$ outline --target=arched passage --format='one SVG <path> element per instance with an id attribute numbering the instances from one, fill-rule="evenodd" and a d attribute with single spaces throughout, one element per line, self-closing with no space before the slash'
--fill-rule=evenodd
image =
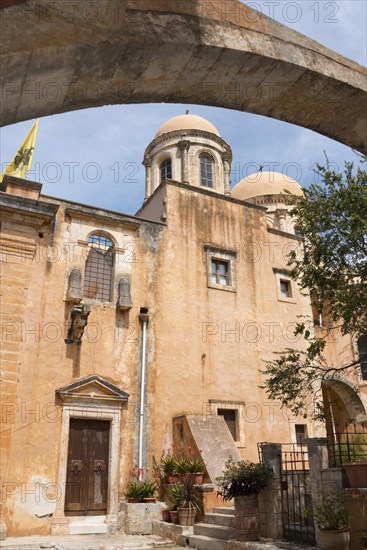
<path id="1" fill-rule="evenodd" d="M 258 13 L 236 0 L 100 0 L 96 2 L 80 2 L 20 0 L 7 0 L 2 6 L 2 55 L 1 124 L 5 125 L 35 117 L 109 104 L 155 102 L 190 103 L 224 107 L 263 115 L 305 127 L 367 153 L 366 110 L 366 69 L 324 47 L 312 40 Z"/>
<path id="2" fill-rule="evenodd" d="M 355 387 L 346 379 L 332 379 L 323 381 L 323 394 L 325 406 L 327 429 L 328 433 L 333 432 L 342 433 L 349 424 L 367 424 L 367 417 L 366 410 L 361 399 L 358 394 Z"/>

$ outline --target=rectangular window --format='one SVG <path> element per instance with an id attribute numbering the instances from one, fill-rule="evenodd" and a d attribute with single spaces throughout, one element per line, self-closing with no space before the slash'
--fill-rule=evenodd
<path id="1" fill-rule="evenodd" d="M 295 427 L 296 443 L 299 445 L 304 445 L 305 443 L 305 438 L 306 440 L 308 436 L 307 433 L 307 426 L 303 424 L 299 425 L 296 424 Z"/>
<path id="2" fill-rule="evenodd" d="M 215 259 L 212 259 L 212 283 L 224 285 L 230 285 L 229 270 L 229 262 Z"/>
<path id="3" fill-rule="evenodd" d="M 236 441 L 238 440 L 237 433 L 237 419 L 236 410 L 232 409 L 217 409 L 217 414 L 223 416 L 229 430 L 234 440 Z"/>

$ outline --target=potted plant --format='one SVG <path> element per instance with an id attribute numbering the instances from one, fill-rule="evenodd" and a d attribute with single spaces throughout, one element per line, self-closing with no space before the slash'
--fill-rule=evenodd
<path id="1" fill-rule="evenodd" d="M 125 493 L 125 497 L 128 502 L 155 502 L 155 493 L 157 489 L 155 482 L 141 481 L 131 481 L 127 486 Z"/>
<path id="2" fill-rule="evenodd" d="M 316 525 L 320 531 L 320 542 L 329 550 L 348 550 L 350 541 L 349 522 L 349 514 L 345 506 L 344 494 L 340 491 L 334 494 L 323 491 L 318 494 L 318 500 L 313 504 L 311 510 L 307 513 L 313 517 Z"/>
<path id="3" fill-rule="evenodd" d="M 161 457 L 161 466 L 164 476 L 166 482 L 169 483 L 174 483 L 175 481 L 175 477 L 176 461 L 175 457 L 170 454 Z"/>
<path id="4" fill-rule="evenodd" d="M 178 509 L 181 504 L 183 500 L 183 490 L 182 485 L 179 484 L 175 485 L 171 485 L 168 490 L 168 495 L 171 502 L 170 513 L 171 522 L 175 524 L 179 524 Z"/>
<path id="5" fill-rule="evenodd" d="M 189 461 L 188 468 L 188 472 L 189 472 L 195 475 L 194 480 L 195 484 L 202 484 L 204 475 L 205 467 L 204 462 L 200 459 L 190 459 Z"/>
<path id="6" fill-rule="evenodd" d="M 188 459 L 184 456 L 181 456 L 175 459 L 175 463 L 174 474 L 177 476 L 182 476 L 186 475 L 189 471 L 190 465 L 190 460 Z"/>
<path id="7" fill-rule="evenodd" d="M 134 503 L 141 502 L 142 498 L 141 484 L 137 481 L 131 481 L 127 486 L 127 487 L 124 494 L 126 499 L 128 503 Z"/>
<path id="8" fill-rule="evenodd" d="M 178 509 L 179 521 L 179 525 L 190 526 L 194 525 L 197 511 L 198 512 L 202 513 L 203 509 L 203 505 L 202 494 L 196 485 L 195 480 L 195 473 L 188 472 L 188 473 L 180 477 L 180 485 L 182 492 L 182 499 Z"/>
<path id="9" fill-rule="evenodd" d="M 273 475 L 273 471 L 265 465 L 261 463 L 254 463 L 247 460 L 243 460 L 236 462 L 231 458 L 226 462 L 224 471 L 222 476 L 217 478 L 218 494 L 226 501 L 234 499 L 235 511 L 235 518 L 236 540 L 260 540 L 259 524 L 258 495 L 261 490 L 267 486 L 269 480 Z"/>

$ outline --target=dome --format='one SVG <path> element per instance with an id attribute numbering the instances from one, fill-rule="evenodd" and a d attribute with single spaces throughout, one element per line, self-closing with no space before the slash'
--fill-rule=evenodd
<path id="1" fill-rule="evenodd" d="M 180 130 L 200 130 L 212 133 L 220 137 L 219 133 L 215 126 L 203 117 L 196 115 L 187 114 L 185 115 L 181 115 L 174 117 L 163 124 L 156 133 L 155 138 L 157 138 L 160 136 L 169 132 Z"/>
<path id="2" fill-rule="evenodd" d="M 243 179 L 235 185 L 231 192 L 231 197 L 242 200 L 246 200 L 250 198 L 259 196 L 277 194 L 289 192 L 293 195 L 303 195 L 302 186 L 293 179 L 283 174 L 276 172 L 257 172 Z"/>

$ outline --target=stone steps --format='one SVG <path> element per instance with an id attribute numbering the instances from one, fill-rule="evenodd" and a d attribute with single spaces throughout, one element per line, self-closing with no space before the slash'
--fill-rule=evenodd
<path id="1" fill-rule="evenodd" d="M 69 534 L 72 535 L 99 534 L 106 534 L 108 526 L 105 522 L 106 516 L 75 516 L 73 517 L 69 517 Z"/>
<path id="2" fill-rule="evenodd" d="M 205 515 L 205 523 L 215 525 L 219 525 L 234 528 L 235 524 L 234 520 L 234 516 L 227 514 L 212 513 L 208 513 L 206 514 Z"/>
<path id="3" fill-rule="evenodd" d="M 201 535 L 215 538 L 220 539 L 228 540 L 235 534 L 235 529 L 233 528 L 216 524 L 202 523 L 198 523 L 194 525 L 194 535 Z"/>
<path id="4" fill-rule="evenodd" d="M 212 512 L 205 515 L 202 523 L 195 524 L 193 528 L 193 534 L 186 538 L 190 547 L 200 550 L 225 550 L 227 542 L 232 538 L 235 532 L 234 525 L 234 508 L 220 507 L 215 507 Z"/>
<path id="5" fill-rule="evenodd" d="M 189 547 L 194 548 L 200 550 L 225 550 L 227 542 L 226 540 L 220 539 L 202 535 L 194 535 L 189 536 Z"/>
<path id="6" fill-rule="evenodd" d="M 233 516 L 235 515 L 235 511 L 234 507 L 216 507 L 214 508 L 213 509 L 213 513 L 218 514 L 224 514 Z"/>

